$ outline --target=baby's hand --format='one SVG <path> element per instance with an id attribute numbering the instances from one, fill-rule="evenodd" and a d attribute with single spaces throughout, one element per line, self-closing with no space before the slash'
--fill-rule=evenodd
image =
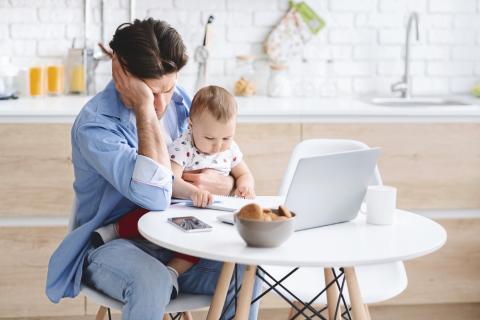
<path id="1" fill-rule="evenodd" d="M 211 193 L 205 190 L 199 189 L 198 189 L 191 195 L 191 199 L 194 205 L 194 206 L 203 208 L 207 206 L 213 202 L 213 197 Z"/>
<path id="2" fill-rule="evenodd" d="M 235 192 L 235 196 L 240 197 L 248 198 L 252 199 L 256 197 L 255 192 L 253 186 L 247 185 L 240 185 L 236 188 Z"/>

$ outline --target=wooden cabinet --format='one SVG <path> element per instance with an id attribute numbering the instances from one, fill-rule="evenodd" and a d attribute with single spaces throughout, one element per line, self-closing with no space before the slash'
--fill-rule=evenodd
<path id="1" fill-rule="evenodd" d="M 304 139 L 317 138 L 347 138 L 360 140 L 372 146 L 382 147 L 382 154 L 379 165 L 385 183 L 398 187 L 399 208 L 457 209 L 480 208 L 480 131 L 480 124 L 421 123 L 411 124 L 398 123 L 326 124 L 250 124 L 242 123 L 238 125 L 236 138 L 256 179 L 257 194 L 270 195 L 276 194 L 291 152 L 296 144 Z M 73 173 L 71 162 L 70 125 L 64 124 L 0 124 L 0 175 L 2 179 L 0 186 L 0 216 L 67 216 L 70 211 L 73 195 L 72 187 Z"/>
<path id="2" fill-rule="evenodd" d="M 296 144 L 301 141 L 301 124 L 240 124 L 237 129 L 236 140 L 244 154 L 244 158 L 252 172 L 255 178 L 256 186 L 256 194 L 261 195 L 276 195 L 279 186 L 288 162 L 291 152 Z"/>
<path id="3" fill-rule="evenodd" d="M 47 271 L 47 265 L 51 254 L 63 238 L 66 232 L 66 227 L 0 227 L 0 283 L 0 318 L 46 316 L 61 316 L 82 315 L 85 311 L 85 298 L 81 297 L 74 299 L 64 299 L 58 304 L 51 303 L 45 295 L 45 286 Z"/>
<path id="4" fill-rule="evenodd" d="M 379 165 L 385 183 L 398 187 L 398 204 L 400 208 L 457 209 L 480 208 L 480 123 L 360 123 L 290 123 L 239 123 L 236 138 L 256 179 L 257 195 L 275 195 L 294 146 L 303 139 L 318 138 L 342 138 L 355 139 L 383 149 Z M 73 172 L 71 163 L 70 124 L 0 124 L 0 219 L 25 216 L 68 216 L 73 198 Z M 48 259 L 65 234 L 65 227 L 0 227 L 0 295 L 0 317 L 61 316 L 91 314 L 96 307 L 82 297 L 64 300 L 58 305 L 50 304 L 44 293 Z M 398 305 L 460 303 L 480 303 L 480 282 L 476 271 L 480 269 L 479 233 L 480 219 L 453 219 L 438 221 L 448 230 L 448 240 L 445 247 L 431 255 L 406 263 L 409 286 L 403 294 L 388 303 Z"/>
<path id="5" fill-rule="evenodd" d="M 66 216 L 72 207 L 73 192 L 72 188 L 73 172 L 71 161 L 70 130 L 71 125 L 63 124 L 0 124 L 0 175 L 1 179 L 0 188 L 0 217 L 8 216 L 12 217 L 23 216 Z"/>
<path id="6" fill-rule="evenodd" d="M 377 146 L 382 148 L 382 154 L 379 163 L 379 167 L 385 184 L 396 186 L 398 190 L 398 206 L 402 208 L 457 209 L 480 208 L 480 123 L 417 123 L 413 124 L 397 123 L 368 123 L 356 124 L 346 123 L 344 124 L 303 124 L 302 139 L 321 138 L 344 138 L 360 140 L 371 146 Z"/>
<path id="7" fill-rule="evenodd" d="M 66 231 L 65 227 L 22 227 L 8 228 L 2 227 L 0 231 L 0 262 L 0 318 L 10 317 L 57 316 L 92 314 L 96 312 L 97 306 L 88 301 L 83 297 L 78 297 L 74 299 L 63 299 L 60 304 L 52 304 L 45 296 L 45 283 L 48 261 L 51 254 L 63 237 Z M 480 239 L 478 235 L 480 231 L 480 219 L 446 219 L 437 221 L 447 230 L 448 240 L 445 246 L 435 253 L 406 262 L 406 267 L 409 283 L 407 289 L 399 296 L 389 301 L 382 303 L 388 305 L 409 305 L 459 303 L 480 303 L 480 278 L 477 274 L 480 269 Z M 275 295 L 271 295 L 261 304 L 266 308 L 276 308 L 280 306 L 286 306 Z"/>

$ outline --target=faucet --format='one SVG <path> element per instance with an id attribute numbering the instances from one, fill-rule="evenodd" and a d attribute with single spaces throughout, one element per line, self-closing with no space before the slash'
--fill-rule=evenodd
<path id="1" fill-rule="evenodd" d="M 404 69 L 404 74 L 401 81 L 392 84 L 391 88 L 392 92 L 400 92 L 402 98 L 411 98 L 411 86 L 409 73 L 410 55 L 410 36 L 412 25 L 415 21 L 416 36 L 416 40 L 419 41 L 419 18 L 417 12 L 412 12 L 409 17 L 406 30 L 405 56 Z"/>
<path id="2" fill-rule="evenodd" d="M 91 24 L 91 0 L 84 0 L 84 25 L 82 54 L 84 63 L 85 85 L 85 93 L 88 95 L 92 95 L 96 93 L 95 71 L 98 65 L 102 61 L 107 61 L 111 59 L 111 55 L 107 52 L 105 42 L 105 2 L 108 0 L 100 0 L 100 41 L 98 44 L 100 50 L 96 51 L 87 44 L 88 28 Z M 129 0 L 129 21 L 133 23 L 135 10 L 135 0 Z"/>

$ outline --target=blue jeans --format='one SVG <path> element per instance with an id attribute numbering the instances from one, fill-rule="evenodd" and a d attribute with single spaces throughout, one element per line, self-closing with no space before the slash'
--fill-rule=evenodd
<path id="1" fill-rule="evenodd" d="M 111 297 L 124 303 L 122 314 L 122 320 L 162 320 L 165 308 L 169 302 L 172 289 L 171 277 L 165 266 L 172 257 L 172 252 L 166 249 L 157 246 L 144 240 L 134 240 L 116 239 L 89 252 L 86 258 L 83 279 L 84 283 Z M 221 262 L 202 259 L 178 278 L 180 293 L 204 294 L 213 295 L 222 265 Z M 251 306 L 249 320 L 256 320 L 258 312 L 258 302 Z M 222 319 L 230 319 L 234 313 L 234 304 L 232 303 Z M 256 278 L 253 297 L 258 296 L 261 288 L 260 280 Z M 238 287 L 241 283 L 244 267 L 239 265 L 237 273 Z M 234 296 L 234 284 L 232 280 L 227 296 L 227 302 Z"/>

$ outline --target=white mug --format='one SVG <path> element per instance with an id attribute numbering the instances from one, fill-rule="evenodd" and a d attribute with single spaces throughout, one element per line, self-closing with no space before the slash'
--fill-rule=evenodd
<path id="1" fill-rule="evenodd" d="M 376 186 L 369 186 L 367 191 L 366 198 L 366 207 L 367 223 L 371 224 L 382 225 L 388 225 L 394 223 L 394 214 L 396 206 L 396 196 L 397 190 L 395 187 L 387 186 L 382 186 L 378 185 Z"/>

